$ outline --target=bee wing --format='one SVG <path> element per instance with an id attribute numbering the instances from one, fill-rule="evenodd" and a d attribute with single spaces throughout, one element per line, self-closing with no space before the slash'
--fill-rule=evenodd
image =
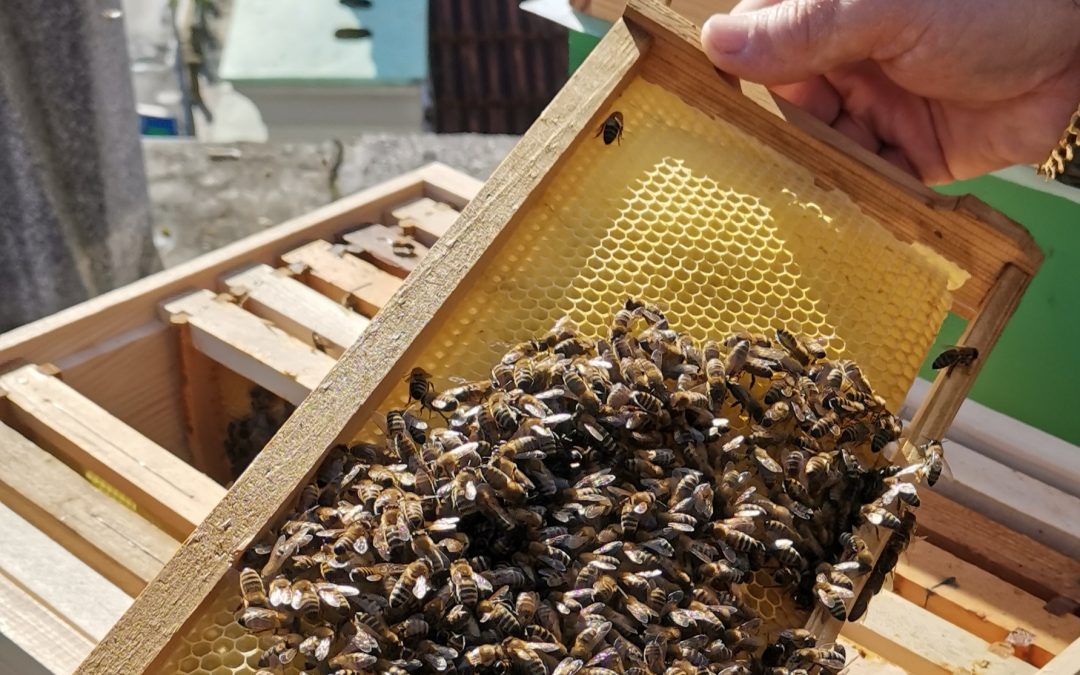
<path id="1" fill-rule="evenodd" d="M 419 575 L 413 587 L 413 593 L 416 598 L 422 600 L 427 594 L 429 589 L 427 575 Z"/>
<path id="2" fill-rule="evenodd" d="M 473 573 L 472 578 L 479 589 L 489 594 L 493 592 L 493 586 L 486 578 L 476 573 Z"/>

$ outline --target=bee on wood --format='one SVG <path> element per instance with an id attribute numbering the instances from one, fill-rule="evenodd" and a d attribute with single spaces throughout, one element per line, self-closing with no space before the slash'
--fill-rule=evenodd
<path id="1" fill-rule="evenodd" d="M 951 371 L 958 366 L 965 367 L 971 365 L 978 357 L 979 353 L 977 348 L 965 346 L 951 346 L 936 357 L 932 363 L 932 368 L 936 370 L 945 369 L 948 375 Z"/>
<path id="2" fill-rule="evenodd" d="M 623 114 L 619 111 L 613 111 L 605 120 L 598 129 L 595 135 L 598 137 L 602 135 L 605 145 L 609 145 L 613 142 L 618 141 L 620 145 L 624 127 L 624 119 Z"/>

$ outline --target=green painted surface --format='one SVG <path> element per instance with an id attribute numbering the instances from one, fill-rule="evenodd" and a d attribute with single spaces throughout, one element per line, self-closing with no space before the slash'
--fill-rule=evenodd
<path id="1" fill-rule="evenodd" d="M 427 75 L 427 0 L 397 0 L 373 3 L 371 8 L 358 9 L 348 8 L 337 0 L 236 0 L 221 68 L 222 79 L 249 85 L 322 85 L 367 86 L 411 84 L 423 81 Z M 337 30 L 369 29 L 371 36 L 355 39 L 335 37 Z"/>
<path id="2" fill-rule="evenodd" d="M 971 398 L 989 407 L 1080 446 L 1080 204 L 993 177 L 988 176 L 947 186 L 940 191 L 952 195 L 972 193 L 1028 228 L 1046 255 L 1044 264 L 1027 291 L 1021 304 L 983 368 L 972 390 Z M 944 324 L 920 375 L 928 380 L 935 376 L 929 362 L 945 347 L 956 342 L 967 322 L 951 313 Z M 598 42 L 599 38 L 570 31 L 570 71 L 574 71 Z"/>
<path id="3" fill-rule="evenodd" d="M 595 36 L 574 31 L 569 31 L 569 71 L 572 75 L 592 50 L 599 43 L 600 38 Z"/>
<path id="4" fill-rule="evenodd" d="M 972 193 L 1028 228 L 1046 255 L 1044 263 L 975 383 L 971 397 L 977 401 L 1075 444 L 1080 444 L 1080 285 L 1080 205 L 993 177 L 984 177 L 951 185 L 940 191 L 950 194 Z M 966 322 L 958 317 L 949 316 L 935 345 L 935 352 L 956 341 Z M 928 362 L 922 372 L 922 377 L 933 378 Z"/>

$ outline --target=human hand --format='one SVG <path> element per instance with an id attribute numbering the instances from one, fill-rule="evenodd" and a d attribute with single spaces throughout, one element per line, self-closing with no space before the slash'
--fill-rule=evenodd
<path id="1" fill-rule="evenodd" d="M 972 177 L 1015 164 L 1037 164 L 1046 160 L 1080 101 L 1080 4 L 1071 0 L 742 0 L 730 15 L 714 15 L 704 26 L 701 42 L 715 66 L 738 77 L 769 85 L 778 95 L 803 108 L 863 146 L 933 185 Z"/>

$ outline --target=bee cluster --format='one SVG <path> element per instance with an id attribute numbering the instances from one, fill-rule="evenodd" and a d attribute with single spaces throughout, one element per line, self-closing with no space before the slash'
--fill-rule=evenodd
<path id="1" fill-rule="evenodd" d="M 250 390 L 250 413 L 230 421 L 227 427 L 224 447 L 233 477 L 239 476 L 247 467 L 294 411 L 294 407 L 288 402 L 262 387 L 256 386 Z"/>
<path id="2" fill-rule="evenodd" d="M 851 617 L 845 605 L 855 597 L 853 579 L 868 574 L 868 591 L 854 601 L 853 614 L 881 584 L 914 529 L 915 478 L 936 479 L 940 447 L 930 445 L 925 459 L 900 469 L 879 458 L 881 450 L 898 439 L 902 428 L 853 362 L 829 360 L 822 346 L 780 328 L 772 338 L 740 334 L 700 344 L 670 328 L 661 310 L 629 300 L 614 318 L 607 339 L 588 339 L 563 320 L 543 337 L 515 346 L 493 367 L 490 379 L 436 391 L 425 371 L 415 369 L 409 379 L 410 408 L 387 413 L 385 441 L 335 448 L 282 526 L 249 552 L 241 578 L 243 626 L 266 635 L 261 665 L 272 673 L 295 667 L 341 673 L 511 672 L 561 675 L 838 672 L 845 664 L 844 650 L 801 628 L 817 603 L 841 620 Z M 769 587 L 795 609 L 802 625 L 763 615 L 747 597 L 752 586 Z M 865 523 L 897 532 L 878 564 L 855 528 Z M 448 421 L 440 427 L 423 422 L 422 410 Z"/>

